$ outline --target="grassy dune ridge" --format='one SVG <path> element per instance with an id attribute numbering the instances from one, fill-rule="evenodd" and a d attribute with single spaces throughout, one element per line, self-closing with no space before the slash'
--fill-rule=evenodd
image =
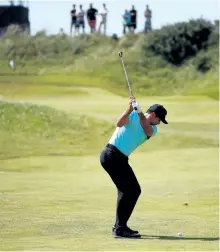
<path id="1" fill-rule="evenodd" d="M 12 82 L 12 74 L 16 76 L 16 81 L 22 84 L 26 83 L 31 84 L 44 84 L 63 86 L 71 86 L 102 87 L 116 94 L 127 95 L 127 89 L 123 71 L 118 54 L 119 50 L 124 52 L 124 58 L 128 73 L 135 93 L 139 95 L 174 95 L 178 94 L 187 95 L 203 95 L 218 99 L 218 43 L 211 43 L 206 50 L 199 51 L 196 56 L 188 59 L 180 66 L 176 66 L 169 63 L 159 56 L 154 55 L 151 51 L 144 49 L 148 39 L 148 35 L 140 34 L 124 36 L 119 41 L 115 41 L 110 38 L 103 36 L 83 36 L 75 38 L 65 37 L 40 35 L 26 39 L 10 37 L 0 42 L 3 50 L 9 56 L 1 55 L 0 70 L 1 82 L 7 85 Z M 207 73 L 202 73 L 198 71 L 198 67 L 204 59 L 211 69 Z M 14 58 L 18 65 L 14 74 L 8 66 L 8 59 Z"/>
<path id="2" fill-rule="evenodd" d="M 80 155 L 92 152 L 94 152 L 93 143 L 99 144 L 99 140 L 98 136 L 101 136 L 113 127 L 106 122 L 102 122 L 86 116 L 75 114 L 70 116 L 63 112 L 49 107 L 36 105 L 25 103 L 13 103 L 1 102 L 0 105 L 1 117 L 1 121 L 0 125 L 1 129 L 1 142 L 4 148 L 1 148 L 1 158 L 3 159 L 11 157 L 19 157 L 28 155 Z"/>

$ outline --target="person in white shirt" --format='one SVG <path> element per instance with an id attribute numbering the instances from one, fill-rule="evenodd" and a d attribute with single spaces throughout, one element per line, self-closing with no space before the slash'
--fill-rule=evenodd
<path id="1" fill-rule="evenodd" d="M 101 28 L 103 25 L 104 30 L 103 34 L 106 35 L 107 21 L 108 9 L 106 8 L 106 4 L 103 4 L 103 8 L 101 12 L 100 13 L 102 19 L 99 26 L 98 32 L 101 33 Z"/>
<path id="2" fill-rule="evenodd" d="M 82 27 L 83 33 L 84 35 L 85 31 L 85 19 L 84 21 L 85 11 L 82 9 L 82 5 L 79 6 L 80 9 L 78 13 L 77 12 L 76 26 L 78 35 L 80 32 L 80 27 Z"/>

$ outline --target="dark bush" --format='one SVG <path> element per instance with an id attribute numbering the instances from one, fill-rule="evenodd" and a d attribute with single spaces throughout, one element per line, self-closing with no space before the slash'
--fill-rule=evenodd
<path id="1" fill-rule="evenodd" d="M 146 36 L 146 42 L 143 49 L 145 50 L 150 50 L 154 52 L 154 53 L 163 57 L 169 62 L 176 65 L 182 64 L 184 60 L 195 55 L 199 51 L 207 48 L 209 39 L 214 29 L 214 25 L 210 22 L 206 20 L 202 19 L 198 19 L 196 20 L 190 20 L 189 22 L 185 22 L 177 23 L 173 25 L 164 26 L 160 30 L 156 30 L 152 32 Z"/>
<path id="2" fill-rule="evenodd" d="M 203 55 L 199 56 L 196 60 L 196 66 L 197 70 L 203 73 L 204 73 L 211 69 L 212 65 L 211 64 L 211 58 L 209 56 L 205 55 Z"/>

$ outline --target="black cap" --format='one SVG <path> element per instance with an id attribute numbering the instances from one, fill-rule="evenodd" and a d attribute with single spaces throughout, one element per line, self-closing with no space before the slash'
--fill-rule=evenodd
<path id="1" fill-rule="evenodd" d="M 166 115 L 167 115 L 167 111 L 162 105 L 158 104 L 155 104 L 151 106 L 150 107 L 147 112 L 154 112 L 159 119 L 165 124 L 169 124 L 168 123 L 165 119 Z"/>

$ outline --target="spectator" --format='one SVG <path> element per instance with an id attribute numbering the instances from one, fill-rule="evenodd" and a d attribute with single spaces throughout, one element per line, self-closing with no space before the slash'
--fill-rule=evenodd
<path id="1" fill-rule="evenodd" d="M 103 4 L 103 9 L 100 14 L 102 19 L 99 26 L 99 33 L 101 33 L 101 26 L 104 26 L 104 33 L 106 36 L 106 25 L 107 21 L 108 9 L 106 8 L 106 4 Z"/>
<path id="2" fill-rule="evenodd" d="M 82 9 L 82 5 L 80 5 L 80 9 L 77 15 L 76 26 L 78 34 L 80 34 L 80 27 L 82 27 L 83 33 L 84 35 L 85 31 L 85 22 L 84 18 L 85 14 L 84 10 Z"/>
<path id="3" fill-rule="evenodd" d="M 74 3 L 73 8 L 71 11 L 71 22 L 70 35 L 72 35 L 72 29 L 74 25 L 74 31 L 76 34 L 76 18 L 77 20 L 76 15 L 76 6 Z"/>
<path id="4" fill-rule="evenodd" d="M 126 9 L 123 15 L 122 14 L 123 18 L 123 34 L 126 34 L 126 29 L 127 27 L 130 32 L 131 15 L 130 12 Z"/>
<path id="5" fill-rule="evenodd" d="M 135 9 L 134 5 L 132 5 L 132 9 L 130 11 L 131 18 L 130 29 L 133 33 L 134 32 L 137 26 L 137 11 Z"/>
<path id="6" fill-rule="evenodd" d="M 152 17 L 152 11 L 150 10 L 148 5 L 147 4 L 146 9 L 144 13 L 145 19 L 145 26 L 144 31 L 147 32 L 151 31 L 152 29 L 152 25 L 151 21 Z"/>
<path id="7" fill-rule="evenodd" d="M 90 3 L 90 7 L 87 12 L 87 16 L 89 27 L 90 25 L 91 33 L 92 33 L 96 31 L 96 15 L 98 12 L 98 10 L 92 7 L 94 6 L 91 4 Z"/>
<path id="8" fill-rule="evenodd" d="M 65 36 L 65 32 L 64 32 L 63 28 L 60 28 L 59 34 L 62 38 L 63 37 Z"/>

